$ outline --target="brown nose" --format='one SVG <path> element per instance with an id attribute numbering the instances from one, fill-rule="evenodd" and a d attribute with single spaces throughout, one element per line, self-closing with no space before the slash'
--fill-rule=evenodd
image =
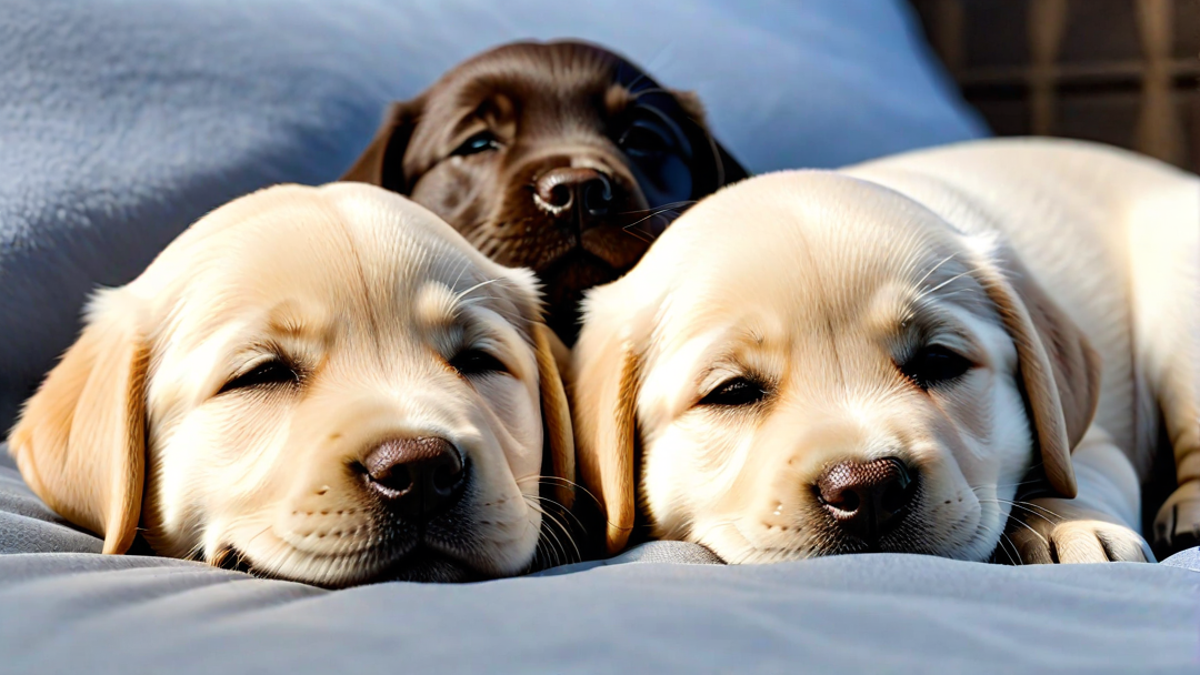
<path id="1" fill-rule="evenodd" d="M 420 437 L 390 440 L 375 448 L 363 461 L 368 486 L 388 507 L 403 518 L 424 521 L 446 510 L 462 496 L 467 474 L 466 468 L 456 448 L 445 439 L 434 437 Z"/>
<path id="2" fill-rule="evenodd" d="M 895 458 L 884 458 L 870 462 L 844 462 L 828 468 L 815 483 L 817 497 L 823 507 L 846 532 L 869 544 L 875 544 L 880 537 L 899 523 L 907 513 L 913 495 L 915 482 L 910 471 L 903 462 Z"/>
<path id="3" fill-rule="evenodd" d="M 576 168 L 562 167 L 549 170 L 537 179 L 534 199 L 539 208 L 557 216 L 576 207 L 588 216 L 602 216 L 607 214 L 614 199 L 612 184 L 610 178 L 600 171 L 590 168 Z"/>

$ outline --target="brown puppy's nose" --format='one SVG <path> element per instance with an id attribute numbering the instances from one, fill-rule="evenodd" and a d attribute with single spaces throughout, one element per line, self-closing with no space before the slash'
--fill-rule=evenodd
<path id="1" fill-rule="evenodd" d="M 819 502 L 844 530 L 868 544 L 873 544 L 885 533 L 901 521 L 906 514 L 913 495 L 915 482 L 906 465 L 897 458 L 885 458 L 869 462 L 843 462 L 828 468 L 816 482 L 816 491 Z"/>
<path id="2" fill-rule="evenodd" d="M 446 510 L 461 497 L 466 480 L 467 471 L 458 451 L 445 439 L 434 437 L 420 437 L 390 440 L 375 448 L 363 461 L 368 486 L 390 508 L 403 518 L 424 521 Z"/>
<path id="3" fill-rule="evenodd" d="M 548 170 L 537 179 L 534 200 L 540 208 L 556 216 L 573 208 L 580 208 L 587 216 L 602 216 L 607 214 L 614 198 L 611 181 L 603 172 L 590 168 L 577 168 L 562 167 Z"/>

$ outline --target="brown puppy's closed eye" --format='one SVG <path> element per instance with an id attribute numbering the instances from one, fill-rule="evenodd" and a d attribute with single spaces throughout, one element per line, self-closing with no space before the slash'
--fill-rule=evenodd
<path id="1" fill-rule="evenodd" d="M 664 89 L 634 64 L 602 48 L 578 42 L 519 43 L 496 48 L 458 65 L 418 98 L 394 105 L 373 141 L 343 180 L 368 182 L 411 197 L 444 218 L 486 254 L 502 264 L 532 268 L 546 286 L 548 324 L 568 343 L 575 341 L 578 302 L 587 288 L 616 279 L 633 265 L 672 218 L 697 199 L 746 176 L 745 170 L 715 141 L 705 125 L 702 108 L 693 94 Z"/>
<path id="2" fill-rule="evenodd" d="M 344 183 L 318 188 L 281 186 L 243 197 L 207 215 L 179 237 L 132 283 L 99 293 L 89 307 L 86 329 L 27 405 L 10 438 L 11 449 L 30 488 L 67 519 L 104 537 L 104 553 L 125 553 L 138 533 L 160 555 L 242 565 L 259 574 L 336 587 L 389 579 L 450 581 L 517 574 L 533 564 L 547 507 L 572 502 L 573 444 L 565 398 L 531 272 L 504 268 L 480 254 L 437 217 L 402 197 L 371 186 Z"/>

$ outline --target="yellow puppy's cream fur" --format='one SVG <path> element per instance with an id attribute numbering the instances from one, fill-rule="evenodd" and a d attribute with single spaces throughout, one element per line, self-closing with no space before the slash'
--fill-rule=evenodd
<path id="1" fill-rule="evenodd" d="M 1134 560 L 1152 557 L 1140 535 L 1139 484 L 1149 471 L 1160 409 L 1181 463 L 1176 503 L 1196 508 L 1195 481 L 1186 468 L 1200 456 L 1198 282 L 1200 266 L 1200 182 L 1196 177 L 1122 151 L 1070 141 L 1008 140 L 980 142 L 901 155 L 837 171 L 792 171 L 760 176 L 723 190 L 682 215 L 625 278 L 591 292 L 573 364 L 574 412 L 581 476 L 602 501 L 610 551 L 625 545 L 640 503 L 653 535 L 703 543 L 731 562 L 767 562 L 864 549 L 829 522 L 813 494 L 816 477 L 832 463 L 898 457 L 920 474 L 918 495 L 898 531 L 879 540 L 878 550 L 911 551 L 972 560 L 988 559 L 1004 535 L 1010 512 L 1019 518 L 1007 553 L 1028 562 Z M 924 391 L 902 371 L 905 359 L 923 345 L 944 346 L 972 364 L 962 376 Z M 706 395 L 737 377 L 761 384 L 762 399 L 745 406 L 705 405 Z M 1012 507 L 1031 468 L 1055 494 Z"/>
<path id="2" fill-rule="evenodd" d="M 532 562 L 542 523 L 539 491 L 543 466 L 566 480 L 572 477 L 573 448 L 566 404 L 531 272 L 504 268 L 486 259 L 435 215 L 397 195 L 358 183 L 322 187 L 278 186 L 243 197 L 207 215 L 180 236 L 133 283 L 98 293 L 89 307 L 85 330 L 25 409 L 11 436 L 11 449 L 28 483 L 50 505 L 70 520 L 103 536 L 107 554 L 127 551 L 138 528 L 159 554 L 216 561 L 231 550 L 258 573 L 336 586 L 384 578 L 453 579 L 519 573 Z M 407 437 L 436 437 L 448 440 L 470 466 L 470 484 L 452 519 L 414 535 L 389 519 L 352 468 L 381 441 Z M 280 358 L 296 369 L 295 381 L 223 391 L 225 384 L 266 360 Z M 484 349 L 504 365 L 504 372 L 465 376 L 447 364 L 467 348 Z M 569 490 L 546 495 L 569 502 Z M 423 549 L 423 561 L 410 560 L 415 548 Z"/>

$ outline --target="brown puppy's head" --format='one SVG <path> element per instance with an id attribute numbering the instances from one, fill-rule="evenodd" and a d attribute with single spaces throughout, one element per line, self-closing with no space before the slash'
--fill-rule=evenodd
<path id="1" fill-rule="evenodd" d="M 407 195 L 444 218 L 483 252 L 504 265 L 530 267 L 544 283 L 548 307 L 548 324 L 569 343 L 574 341 L 578 302 L 587 288 L 613 280 L 631 267 L 674 216 L 694 201 L 747 174 L 713 139 L 705 124 L 702 109 L 694 95 L 664 89 L 633 64 L 602 48 L 576 42 L 545 43 L 519 43 L 496 48 L 460 64 L 416 99 L 394 105 L 375 139 L 343 180 L 368 182 Z"/>
<path id="2" fill-rule="evenodd" d="M 1031 466 L 1039 466 L 1055 491 L 1072 498 L 1075 484 L 1070 454 L 1091 421 L 1098 395 L 1098 362 L 1078 328 L 1054 305 L 1002 242 L 964 235 L 925 207 L 881 186 L 830 172 L 805 171 L 764 175 L 718 192 L 680 218 L 626 277 L 590 292 L 584 308 L 586 319 L 573 355 L 573 411 L 582 482 L 603 501 L 608 549 L 624 547 L 640 509 L 654 536 L 703 543 L 729 562 L 764 562 L 861 551 L 912 552 L 975 560 L 987 559 L 1001 537 L 1017 488 Z"/>
<path id="3" fill-rule="evenodd" d="M 377 187 L 346 183 L 318 188 L 280 186 L 243 197 L 207 215 L 174 241 L 137 279 L 125 286 L 101 292 L 91 304 L 86 329 L 27 405 L 10 438 L 12 451 L 30 488 L 67 519 L 103 536 L 105 553 L 124 553 L 138 532 L 161 555 L 243 565 L 257 573 L 335 587 L 386 579 L 450 580 L 517 574 L 533 562 L 547 502 L 570 503 L 569 490 L 541 490 L 547 481 L 570 485 L 574 452 L 565 400 L 529 271 L 506 269 L 487 259 L 427 210 Z"/>

